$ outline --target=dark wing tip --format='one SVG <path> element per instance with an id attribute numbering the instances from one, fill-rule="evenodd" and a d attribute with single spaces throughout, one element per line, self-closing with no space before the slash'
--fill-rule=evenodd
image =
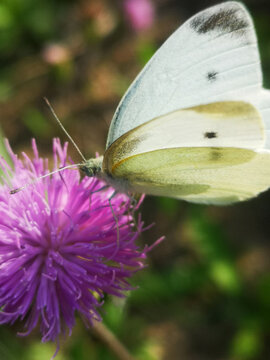
<path id="1" fill-rule="evenodd" d="M 230 33 L 237 32 L 240 34 L 244 32 L 250 25 L 250 18 L 248 13 L 244 7 L 240 4 L 236 2 L 228 2 L 207 9 L 201 12 L 194 16 L 190 23 L 191 28 L 199 34 L 204 34 L 215 31 L 220 32 Z"/>

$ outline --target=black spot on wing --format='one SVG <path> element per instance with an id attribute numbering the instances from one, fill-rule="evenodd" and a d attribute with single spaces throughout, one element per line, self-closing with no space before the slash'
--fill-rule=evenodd
<path id="1" fill-rule="evenodd" d="M 209 161 L 212 162 L 217 162 L 221 160 L 222 156 L 222 152 L 217 148 L 211 148 L 209 156 Z"/>
<path id="2" fill-rule="evenodd" d="M 240 30 L 244 30 L 249 27 L 249 23 L 247 19 L 243 17 L 242 11 L 239 11 L 239 7 L 227 9 L 222 8 L 218 11 L 212 14 L 206 11 L 194 17 L 191 22 L 191 27 L 199 34 L 204 34 L 212 31 L 227 32 L 227 33 L 234 32 Z"/>
<path id="3" fill-rule="evenodd" d="M 213 139 L 213 138 L 217 138 L 218 137 L 217 133 L 212 131 L 213 132 L 205 132 L 204 134 L 204 138 Z"/>
<path id="4" fill-rule="evenodd" d="M 210 71 L 212 72 L 208 72 L 207 75 L 207 79 L 209 82 L 213 82 L 218 79 L 217 78 L 218 73 L 215 71 Z"/>

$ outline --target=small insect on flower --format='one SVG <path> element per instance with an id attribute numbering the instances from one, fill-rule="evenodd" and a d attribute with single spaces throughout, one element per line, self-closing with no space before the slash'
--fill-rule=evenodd
<path id="1" fill-rule="evenodd" d="M 133 289 L 127 280 L 137 271 L 143 268 L 146 255 L 151 247 L 140 250 L 135 243 L 144 226 L 139 217 L 138 226 L 134 227 L 133 216 L 128 213 L 135 210 L 129 197 L 123 194 L 116 194 L 111 200 L 111 205 L 108 201 L 114 191 L 111 187 L 104 188 L 104 183 L 100 179 L 85 177 L 81 180 L 78 169 L 59 172 L 44 178 L 14 195 L 9 194 L 10 188 L 15 188 L 49 172 L 47 160 L 40 158 L 34 139 L 32 145 L 34 156 L 32 160 L 23 152 L 23 160 L 18 159 L 7 142 L 7 148 L 13 164 L 11 168 L 4 159 L 0 160 L 1 169 L 4 173 L 0 193 L 0 324 L 13 323 L 17 320 L 25 320 L 25 332 L 20 335 L 28 335 L 39 323 L 43 341 L 58 340 L 59 335 L 68 329 L 70 334 L 75 322 L 75 313 L 79 313 L 89 325 L 94 320 L 102 320 L 97 310 L 101 305 L 105 293 L 122 297 L 125 291 Z M 65 166 L 67 162 L 67 143 L 62 147 L 59 140 L 55 139 L 53 143 L 54 169 Z M 117 242 L 117 232 L 119 237 Z"/>

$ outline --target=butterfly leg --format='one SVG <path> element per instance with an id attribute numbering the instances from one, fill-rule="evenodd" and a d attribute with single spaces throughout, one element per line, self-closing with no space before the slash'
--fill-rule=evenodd
<path id="1" fill-rule="evenodd" d="M 117 217 L 114 211 L 111 201 L 113 197 L 117 194 L 117 191 L 114 191 L 112 195 L 110 196 L 108 200 L 110 208 L 116 224 L 117 238 L 117 245 L 115 250 L 112 256 L 110 257 L 112 258 L 114 257 L 119 249 L 120 243 L 120 237 L 119 222 Z"/>
<path id="2" fill-rule="evenodd" d="M 109 185 L 105 185 L 100 188 L 91 192 L 89 198 L 89 208 L 91 208 L 92 195 L 101 191 L 108 189 L 110 187 Z"/>
<path id="3" fill-rule="evenodd" d="M 132 195 L 134 194 L 128 194 L 128 196 L 130 200 L 130 206 L 128 210 L 128 216 L 129 214 L 132 218 L 134 223 L 134 225 L 137 231 L 139 231 L 139 230 L 136 218 L 135 217 L 135 211 L 137 210 L 137 206 L 138 202 L 137 199 Z"/>
<path id="4" fill-rule="evenodd" d="M 92 192 L 91 191 L 91 195 L 99 192 L 109 188 L 111 186 L 109 185 L 104 185 L 103 187 L 99 188 L 99 189 Z"/>

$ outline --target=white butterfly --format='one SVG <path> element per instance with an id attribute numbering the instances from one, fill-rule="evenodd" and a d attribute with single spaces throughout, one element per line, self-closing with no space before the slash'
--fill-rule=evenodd
<path id="1" fill-rule="evenodd" d="M 270 187 L 270 92 L 262 88 L 262 75 L 255 31 L 251 17 L 243 5 L 237 2 L 227 2 L 209 8 L 195 15 L 174 32 L 155 54 L 131 85 L 119 105 L 111 123 L 104 157 L 88 160 L 82 168 L 88 176 L 100 176 L 121 191 L 128 191 L 173 197 L 199 203 L 218 204 L 227 204 L 251 198 Z"/>

